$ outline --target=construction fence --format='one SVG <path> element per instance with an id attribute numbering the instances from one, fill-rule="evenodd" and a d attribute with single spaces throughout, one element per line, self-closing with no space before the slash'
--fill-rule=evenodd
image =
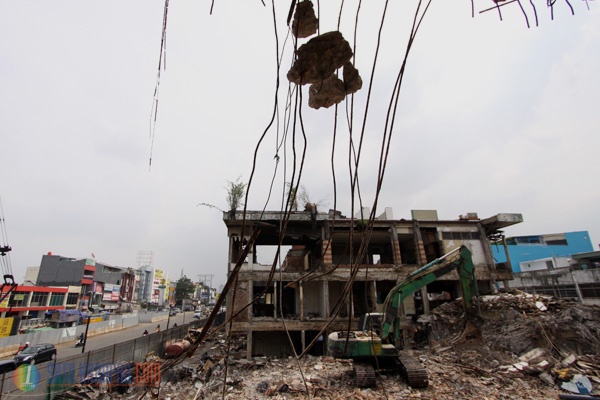
<path id="1" fill-rule="evenodd" d="M 126 362 L 132 362 L 143 366 L 151 355 L 162 356 L 166 347 L 172 343 L 186 336 L 188 329 L 204 327 L 206 319 L 194 320 L 186 324 L 151 334 L 131 340 L 120 342 L 108 347 L 65 358 L 57 358 L 46 363 L 35 365 L 25 364 L 13 371 L 0 375 L 0 400 L 25 399 L 45 399 L 50 400 L 61 393 L 65 392 L 97 371 L 101 371 Z M 219 325 L 223 323 L 226 313 L 219 313 L 213 325 Z"/>

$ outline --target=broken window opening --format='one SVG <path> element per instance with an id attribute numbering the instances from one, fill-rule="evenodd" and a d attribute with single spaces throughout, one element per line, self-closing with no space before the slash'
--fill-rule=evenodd
<path id="1" fill-rule="evenodd" d="M 296 293 L 298 289 L 299 285 L 298 283 L 293 283 L 288 287 L 287 285 L 291 282 L 282 282 L 277 284 L 281 286 L 281 290 L 278 286 L 276 293 L 277 308 L 276 309 L 276 315 L 282 317 L 286 319 L 299 319 L 299 308 L 296 301 L 297 295 Z"/>
<path id="2" fill-rule="evenodd" d="M 353 283 L 353 306 L 354 316 L 359 317 L 367 313 L 373 312 L 377 310 L 376 303 L 376 298 L 374 281 L 359 281 Z"/>
<path id="3" fill-rule="evenodd" d="M 338 301 L 342 295 L 344 287 L 346 283 L 345 281 L 328 281 L 329 291 L 329 315 L 333 315 L 334 306 Z M 337 317 L 347 317 L 349 314 L 349 303 L 348 299 L 345 299 L 343 304 Z"/>
<path id="4" fill-rule="evenodd" d="M 253 304 L 253 317 L 268 317 L 275 318 L 274 288 L 273 286 L 267 287 L 265 285 L 266 282 L 255 282 L 253 286 L 253 292 L 254 296 L 257 296 L 262 293 L 262 294 Z"/>

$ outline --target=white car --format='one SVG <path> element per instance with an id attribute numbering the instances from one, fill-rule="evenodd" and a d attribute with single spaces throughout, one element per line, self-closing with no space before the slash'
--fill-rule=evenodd
<path id="1" fill-rule="evenodd" d="M 203 318 L 202 317 L 202 311 L 198 310 L 196 310 L 193 317 L 197 319 Z"/>

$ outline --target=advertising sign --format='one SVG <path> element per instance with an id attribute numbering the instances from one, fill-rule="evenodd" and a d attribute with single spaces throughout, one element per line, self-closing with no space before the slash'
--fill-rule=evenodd
<path id="1" fill-rule="evenodd" d="M 14 319 L 15 318 L 4 318 L 0 319 L 0 337 L 6 337 L 10 335 L 10 334 Z"/>

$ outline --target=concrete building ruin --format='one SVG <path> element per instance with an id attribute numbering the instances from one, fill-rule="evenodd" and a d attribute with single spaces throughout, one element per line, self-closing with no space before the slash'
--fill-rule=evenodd
<path id="1" fill-rule="evenodd" d="M 312 210 L 291 212 L 288 221 L 284 223 L 285 212 L 247 211 L 227 212 L 222 214 L 229 236 L 228 277 L 240 261 L 236 285 L 227 294 L 227 318 L 233 317 L 231 329 L 233 333 L 246 334 L 248 357 L 259 355 L 272 355 L 283 356 L 292 354 L 290 340 L 297 353 L 302 353 L 314 339 L 319 343 L 308 350 L 313 354 L 323 354 L 326 344 L 323 339 L 330 332 L 357 328 L 360 316 L 368 312 L 380 312 L 385 298 L 392 287 L 418 268 L 463 244 L 472 251 L 479 293 L 495 293 L 497 280 L 505 282 L 513 278 L 511 268 L 496 269 L 490 246 L 490 239 L 498 235 L 501 229 L 524 221 L 521 214 L 502 213 L 481 220 L 473 212 L 454 220 L 439 220 L 435 210 L 412 210 L 411 219 L 393 219 L 391 208 L 386 208 L 385 212 L 373 220 L 372 229 L 367 229 L 369 210 L 364 210 L 361 218 L 347 218 L 339 212 L 331 210 L 327 213 Z M 442 277 L 405 302 L 406 315 L 426 314 L 437 305 L 460 296 L 458 276 L 453 272 Z M 258 254 L 273 252 L 279 243 L 282 248 L 277 262 L 259 260 Z M 341 300 L 343 288 L 349 280 L 353 268 L 358 268 L 350 295 Z M 238 259 L 257 228 L 260 232 L 243 260 Z M 343 302 L 339 314 L 332 319 L 332 312 L 338 300 Z M 366 236 L 370 236 L 367 247 L 361 248 L 360 243 Z M 330 321 L 323 336 L 318 333 Z"/>

